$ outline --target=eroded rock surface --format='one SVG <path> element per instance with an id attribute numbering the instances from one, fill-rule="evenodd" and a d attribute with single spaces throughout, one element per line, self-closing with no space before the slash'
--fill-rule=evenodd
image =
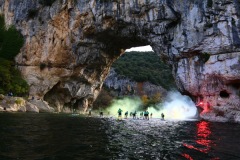
<path id="1" fill-rule="evenodd" d="M 239 110 L 240 66 L 240 42 L 239 1 L 233 0 L 197 0 L 193 1 L 171 0 L 119 0 L 115 1 L 97 0 L 57 0 L 50 6 L 39 4 L 38 0 L 0 0 L 0 13 L 5 15 L 6 25 L 15 25 L 25 38 L 25 44 L 20 53 L 16 58 L 17 63 L 24 77 L 30 85 L 30 94 L 36 97 L 43 98 L 60 111 L 65 107 L 74 105 L 85 110 L 90 106 L 97 96 L 114 60 L 124 53 L 125 49 L 136 46 L 151 45 L 154 51 L 173 66 L 173 73 L 180 91 L 204 102 L 208 101 L 213 106 L 233 106 Z"/>
<path id="2" fill-rule="evenodd" d="M 39 100 L 35 99 L 25 99 L 21 97 L 19 97 L 5 96 L 0 94 L 0 111 L 7 112 L 33 112 L 37 113 L 42 112 L 46 112 L 50 113 L 55 112 L 55 109 L 49 106 L 48 103 L 40 99 Z"/>

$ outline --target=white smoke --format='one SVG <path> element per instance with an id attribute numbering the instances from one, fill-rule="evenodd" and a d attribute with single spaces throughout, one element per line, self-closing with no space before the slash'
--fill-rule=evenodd
<path id="1" fill-rule="evenodd" d="M 147 109 L 149 112 L 153 114 L 153 118 L 161 118 L 161 117 L 162 112 L 165 116 L 165 119 L 176 120 L 185 120 L 195 118 L 197 114 L 197 109 L 193 101 L 187 96 L 182 95 L 178 92 L 169 92 L 165 101 L 162 103 L 152 106 Z M 117 115 L 117 112 L 120 107 L 123 111 L 123 113 L 127 111 L 128 111 L 128 113 L 132 112 L 137 111 L 137 115 L 139 116 L 140 112 L 145 112 L 143 111 L 145 110 L 141 109 L 142 103 L 142 102 L 140 98 L 132 98 L 126 97 L 126 98 L 115 100 L 113 102 L 107 110 L 110 114 L 114 116 Z"/>
<path id="2" fill-rule="evenodd" d="M 182 95 L 178 92 L 169 92 L 166 99 L 163 103 L 162 105 L 158 105 L 157 109 L 150 107 L 149 110 L 150 114 L 152 112 L 155 114 L 154 117 L 160 117 L 162 112 L 165 116 L 165 119 L 170 119 L 183 120 L 195 118 L 197 114 L 197 109 L 194 103 L 188 96 Z M 159 109 L 161 110 L 158 110 Z"/>

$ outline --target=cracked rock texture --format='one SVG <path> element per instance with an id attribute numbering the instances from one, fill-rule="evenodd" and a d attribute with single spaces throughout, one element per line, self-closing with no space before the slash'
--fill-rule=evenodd
<path id="1" fill-rule="evenodd" d="M 40 4 L 38 0 L 0 0 L 0 14 L 4 15 L 7 26 L 15 25 L 25 38 L 25 43 L 16 59 L 19 68 L 30 86 L 30 94 L 43 99 L 60 111 L 69 106 L 73 105 L 85 110 L 90 106 L 97 96 L 114 60 L 124 53 L 125 49 L 136 46 L 151 45 L 154 51 L 173 66 L 173 73 L 178 87 L 181 92 L 189 95 L 199 101 L 209 102 L 211 106 L 230 106 L 236 110 L 240 109 L 239 95 L 240 81 L 240 23 L 239 19 L 240 9 L 239 0 L 133 0 L 57 0 L 50 6 Z M 219 115 L 225 117 L 224 113 Z"/>

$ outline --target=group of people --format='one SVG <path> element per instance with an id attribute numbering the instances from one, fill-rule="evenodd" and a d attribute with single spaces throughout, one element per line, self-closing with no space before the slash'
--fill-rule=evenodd
<path id="1" fill-rule="evenodd" d="M 142 119 L 149 120 L 149 118 L 152 118 L 153 114 L 154 113 L 149 113 L 149 111 L 147 110 L 143 111 L 145 112 L 140 112 L 140 117 L 138 118 L 137 115 L 137 111 L 135 110 L 134 112 L 130 112 L 130 117 L 134 118 L 133 119 Z M 117 112 L 118 116 L 118 120 L 122 119 L 123 110 L 120 107 Z M 127 110 L 124 114 L 125 117 L 123 118 L 127 119 L 129 114 L 129 113 Z M 103 111 L 100 111 L 99 114 L 99 115 L 102 119 L 103 115 Z M 161 118 L 163 121 L 165 116 L 162 112 L 161 114 Z M 90 118 L 91 116 L 91 110 L 90 108 L 88 115 Z M 108 112 L 108 115 L 110 115 L 110 112 Z"/>
<path id="2" fill-rule="evenodd" d="M 148 110 L 144 110 L 146 111 L 140 113 L 140 119 L 144 119 L 149 120 L 149 114 Z M 118 119 L 122 119 L 122 113 L 123 111 L 120 107 L 118 110 Z M 137 119 L 137 113 L 135 110 L 134 112 L 130 112 L 130 118 L 132 115 L 133 119 Z M 129 118 L 128 117 L 128 111 L 126 111 L 125 114 L 125 119 Z M 162 120 L 164 120 L 164 116 L 165 116 L 162 112 L 161 115 Z M 153 114 L 151 113 L 150 113 L 150 117 L 151 119 Z"/>

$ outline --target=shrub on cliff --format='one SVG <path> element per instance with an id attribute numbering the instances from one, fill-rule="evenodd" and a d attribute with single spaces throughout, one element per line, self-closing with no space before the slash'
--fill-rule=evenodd
<path id="1" fill-rule="evenodd" d="M 0 85 L 1 91 L 0 89 L 0 94 L 6 94 L 11 91 L 12 93 L 13 91 L 14 95 L 24 95 L 29 92 L 28 91 L 29 87 L 26 81 L 22 79 L 20 72 L 13 66 L 13 62 L 0 58 Z"/>
<path id="2" fill-rule="evenodd" d="M 52 6 L 52 4 L 57 0 L 38 0 L 40 1 L 38 2 L 44 6 Z"/>
<path id="3" fill-rule="evenodd" d="M 20 73 L 15 67 L 14 62 L 14 58 L 19 52 L 22 46 L 24 41 L 23 38 L 17 30 L 13 27 L 6 29 L 4 22 L 4 18 L 0 16 L 0 94 L 6 94 L 11 91 L 12 92 L 16 95 L 23 95 L 27 93 L 28 93 L 28 85 L 25 80 L 23 80 Z"/>
<path id="4" fill-rule="evenodd" d="M 38 12 L 38 10 L 34 9 L 30 9 L 28 12 L 28 18 L 31 19 L 35 18 L 37 16 Z"/>
<path id="5" fill-rule="evenodd" d="M 103 88 L 102 89 L 99 95 L 95 101 L 94 100 L 93 107 L 95 109 L 104 109 L 110 105 L 113 99 L 113 98 L 107 90 L 108 89 Z"/>
<path id="6" fill-rule="evenodd" d="M 4 18 L 0 16 L 0 57 L 5 59 L 13 61 L 15 56 L 20 52 L 20 50 L 24 43 L 23 37 L 21 35 L 13 26 L 10 26 L 7 30 L 4 23 Z"/>

